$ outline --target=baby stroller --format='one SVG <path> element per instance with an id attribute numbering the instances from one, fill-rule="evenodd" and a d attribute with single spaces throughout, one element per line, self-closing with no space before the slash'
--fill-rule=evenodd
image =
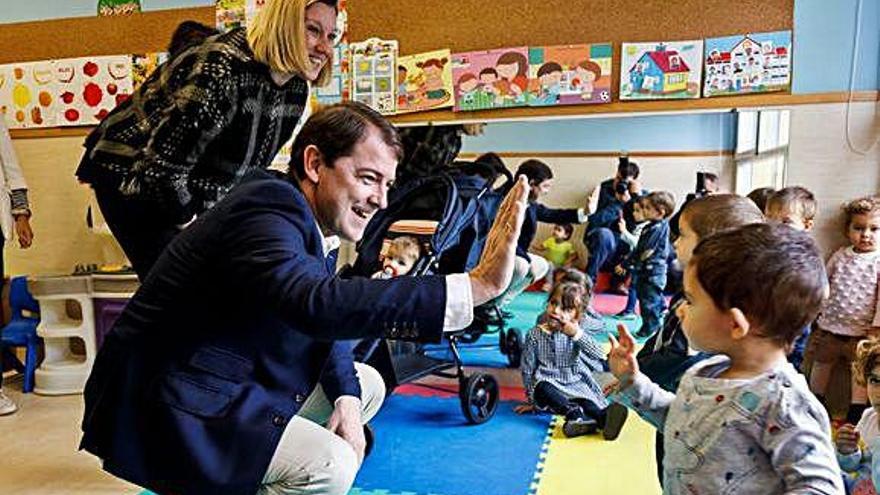
<path id="1" fill-rule="evenodd" d="M 454 167 L 429 177 L 414 179 L 392 193 L 387 207 L 372 219 L 357 249 L 359 256 L 346 275 L 367 276 L 379 271 L 383 244 L 400 235 L 416 236 L 422 246 L 422 254 L 408 275 L 450 274 L 468 271 L 478 263 L 487 236 L 502 199 L 514 182 L 510 172 L 480 163 L 456 162 Z M 501 310 L 491 304 L 475 309 L 473 322 L 467 329 L 445 335 L 452 356 L 451 360 L 429 356 L 424 345 L 392 340 L 370 340 L 360 342 L 355 349 L 356 359 L 370 363 L 381 372 L 390 392 L 399 384 L 412 382 L 428 375 L 434 375 L 458 380 L 461 409 L 468 421 L 474 424 L 484 423 L 494 415 L 499 399 L 499 387 L 496 379 L 488 373 L 465 374 L 458 344 L 475 342 L 484 334 L 499 331 L 503 352 L 509 353 L 513 344 L 516 348 L 518 366 L 519 334 L 514 330 L 505 333 Z M 497 187 L 493 184 L 502 176 L 504 183 Z M 512 339 L 507 337 L 511 332 L 517 335 Z"/>

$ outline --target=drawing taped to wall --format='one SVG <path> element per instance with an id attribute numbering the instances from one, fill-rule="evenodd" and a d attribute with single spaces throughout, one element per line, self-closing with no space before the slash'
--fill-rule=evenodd
<path id="1" fill-rule="evenodd" d="M 644 43 L 622 43 L 620 94 L 621 100 L 670 99 L 700 98 L 703 44 L 702 40 L 654 42 Z"/>

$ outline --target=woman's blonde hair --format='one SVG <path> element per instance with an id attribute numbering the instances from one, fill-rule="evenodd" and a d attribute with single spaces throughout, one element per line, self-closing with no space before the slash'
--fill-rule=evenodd
<path id="1" fill-rule="evenodd" d="M 337 8 L 337 0 L 267 0 L 247 30 L 247 38 L 256 60 L 268 66 L 271 70 L 282 73 L 291 73 L 304 74 L 311 65 L 306 44 L 305 11 L 311 4 L 322 3 Z M 330 81 L 333 64 L 333 51 L 314 82 L 318 86 L 324 86 Z"/>
<path id="2" fill-rule="evenodd" d="M 856 358 L 852 363 L 853 377 L 859 385 L 865 386 L 871 373 L 877 364 L 880 364 L 880 341 L 875 337 L 860 341 L 857 347 Z"/>

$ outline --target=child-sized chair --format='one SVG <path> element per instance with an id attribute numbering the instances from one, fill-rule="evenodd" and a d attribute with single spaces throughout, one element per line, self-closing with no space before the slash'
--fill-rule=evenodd
<path id="1" fill-rule="evenodd" d="M 9 294 L 11 313 L 10 322 L 0 330 L 4 357 L 12 360 L 13 367 L 24 375 L 23 393 L 33 392 L 35 380 L 34 379 L 39 348 L 41 341 L 36 332 L 36 328 L 40 320 L 39 315 L 39 305 L 27 289 L 27 277 L 21 276 L 11 278 Z M 25 360 L 23 364 L 10 349 L 23 346 L 26 350 Z"/>

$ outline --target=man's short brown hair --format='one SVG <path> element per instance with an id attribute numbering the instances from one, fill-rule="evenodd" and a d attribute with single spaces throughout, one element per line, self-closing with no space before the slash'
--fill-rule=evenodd
<path id="1" fill-rule="evenodd" d="M 844 206 L 845 221 L 844 225 L 844 229 L 849 229 L 850 223 L 852 222 L 853 216 L 857 215 L 866 214 L 870 215 L 880 213 L 880 198 L 874 197 L 863 197 L 850 202 Z"/>
<path id="2" fill-rule="evenodd" d="M 809 235 L 782 224 L 751 224 L 732 230 L 712 235 L 702 240 L 695 249 L 689 266 L 694 267 L 700 284 L 721 311 L 738 308 L 757 329 L 759 335 L 776 340 L 783 346 L 789 346 L 808 324 L 818 315 L 826 293 L 827 278 L 823 262 L 816 244 Z"/>
<path id="3" fill-rule="evenodd" d="M 779 190 L 772 194 L 768 199 L 765 208 L 765 213 L 774 210 L 785 210 L 798 215 L 805 221 L 813 220 L 817 212 L 817 202 L 813 193 L 801 186 L 791 186 Z"/>
<path id="4" fill-rule="evenodd" d="M 747 198 L 733 194 L 717 194 L 698 198 L 688 203 L 682 213 L 681 218 L 685 220 L 692 231 L 701 239 L 705 238 L 715 233 L 728 230 L 752 223 L 764 223 L 764 216 L 755 204 Z"/>

